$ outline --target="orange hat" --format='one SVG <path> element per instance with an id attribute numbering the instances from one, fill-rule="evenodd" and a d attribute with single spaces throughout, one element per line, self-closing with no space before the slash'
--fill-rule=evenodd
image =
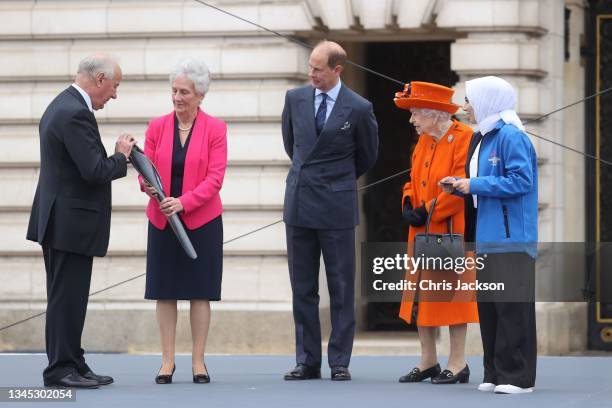
<path id="1" fill-rule="evenodd" d="M 395 105 L 399 108 L 407 110 L 414 108 L 421 108 L 438 110 L 447 112 L 453 114 L 458 110 L 459 106 L 452 103 L 452 96 L 454 92 L 452 89 L 441 85 L 425 82 L 412 81 L 410 84 L 405 84 L 403 92 L 397 92 L 394 99 Z"/>

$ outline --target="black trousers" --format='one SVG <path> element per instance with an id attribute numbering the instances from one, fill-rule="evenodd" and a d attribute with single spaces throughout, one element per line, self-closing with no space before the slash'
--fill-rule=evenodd
<path id="1" fill-rule="evenodd" d="M 331 320 L 332 329 L 328 345 L 328 362 L 331 367 L 349 365 L 351 356 L 355 331 L 355 245 L 354 228 L 337 230 L 321 230 L 287 225 L 286 229 L 289 271 L 293 295 L 293 311 L 295 326 L 296 348 L 296 363 L 320 367 L 322 358 L 320 321 L 319 316 L 319 276 L 320 258 L 322 253 L 324 261 L 330 298 Z"/>
<path id="2" fill-rule="evenodd" d="M 43 244 L 43 251 L 47 280 L 47 307 L 45 333 L 46 351 L 49 362 L 43 373 L 44 384 L 53 383 L 73 370 L 83 374 L 89 370 L 84 358 L 84 351 L 81 347 L 81 337 L 84 325 L 88 301 L 93 261 L 93 257 L 66 252 L 51 248 L 47 244 Z"/>
<path id="3" fill-rule="evenodd" d="M 479 296 L 478 307 L 484 356 L 484 382 L 500 385 L 509 384 L 523 388 L 529 388 L 535 386 L 537 357 L 537 348 L 535 306 L 534 301 L 491 301 L 490 295 L 486 296 L 486 301 L 481 301 L 484 296 Z M 526 254 L 488 254 L 485 262 L 488 278 L 494 276 L 497 270 L 501 276 L 509 276 L 508 271 L 512 271 L 520 279 L 527 281 L 526 276 L 535 276 L 535 260 Z M 521 296 L 506 293 L 506 297 L 521 300 Z"/>

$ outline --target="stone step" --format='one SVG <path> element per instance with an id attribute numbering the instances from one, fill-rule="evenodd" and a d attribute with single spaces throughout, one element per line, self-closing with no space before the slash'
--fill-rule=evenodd
<path id="1" fill-rule="evenodd" d="M 207 354 L 290 354 L 294 352 L 294 329 L 291 303 L 231 303 L 223 302 L 212 303 L 213 312 L 207 346 Z M 131 303 L 98 303 L 90 301 L 82 341 L 83 347 L 90 352 L 119 352 L 144 353 L 159 352 L 159 338 L 154 301 Z M 44 351 L 44 317 L 38 317 L 0 332 L 0 352 L 16 351 Z M 188 307 L 188 302 L 179 302 L 179 307 L 176 342 L 176 352 L 187 353 L 191 352 L 191 338 Z M 45 303 L 28 305 L 11 304 L 0 304 L 0 322 L 14 322 L 44 311 Z"/>
<path id="2" fill-rule="evenodd" d="M 255 119 L 264 118 L 278 120 L 282 111 L 286 90 L 301 85 L 303 81 L 295 81 L 278 79 L 242 80 L 228 80 L 212 81 L 211 87 L 202 104 L 202 108 L 212 115 L 228 119 Z M 96 117 L 100 120 L 111 118 L 118 120 L 146 123 L 151 118 L 162 115 L 172 110 L 169 84 L 167 80 L 133 81 L 121 82 L 117 100 L 110 101 L 103 110 L 96 112 Z M 55 96 L 69 85 L 66 81 L 56 82 L 42 82 L 10 83 L 0 83 L 0 123 L 7 124 L 36 123 Z"/>
<path id="3" fill-rule="evenodd" d="M 144 211 L 115 211 L 112 216 L 109 252 L 112 255 L 143 255 L 146 248 L 147 226 L 147 220 Z M 38 254 L 40 250 L 38 244 L 25 240 L 29 217 L 29 213 L 25 211 L 14 212 L 10 211 L 0 212 L 0 256 L 16 255 L 21 256 Z M 284 255 L 286 250 L 284 224 L 281 222 L 268 228 L 230 243 L 224 246 L 224 251 L 231 254 L 272 255 Z M 223 214 L 225 240 L 231 239 L 282 219 L 282 212 L 273 210 L 267 211 L 255 210 L 251 211 L 237 210 L 228 210 Z"/>
<path id="4" fill-rule="evenodd" d="M 290 302 L 225 302 L 212 303 L 213 312 L 207 350 L 210 354 L 285 354 L 290 355 L 294 353 L 294 325 Z M 83 347 L 90 352 L 110 352 L 159 353 L 159 341 L 153 301 L 133 302 L 100 302 L 90 300 L 83 337 Z M 536 304 L 538 355 L 562 355 L 586 349 L 586 322 L 587 304 Z M 357 331 L 355 339 L 354 354 L 385 355 L 420 355 L 420 346 L 415 332 L 361 332 Z M 0 352 L 44 351 L 44 317 L 40 316 L 0 332 Z M 0 321 L 3 325 L 19 321 L 45 311 L 45 302 L 19 303 L 0 302 Z M 177 353 L 191 353 L 191 348 L 188 302 L 179 302 L 177 333 Z M 469 324 L 466 340 L 466 355 L 482 355 L 482 346 L 478 324 Z M 448 329 L 444 327 L 439 332 L 435 342 L 441 365 L 445 364 L 449 353 Z M 329 308 L 321 308 L 322 339 L 327 339 L 329 335 Z M 559 324 L 560 319 L 569 319 L 569 324 Z M 327 341 L 323 341 L 323 350 L 326 351 Z M 407 371 L 413 367 L 406 367 Z"/>
<path id="5" fill-rule="evenodd" d="M 227 168 L 222 189 L 220 193 L 222 201 L 227 208 L 239 208 L 244 205 L 253 208 L 266 208 L 278 211 L 283 207 L 285 180 L 287 172 L 285 167 L 261 165 L 263 166 L 244 166 Z M 38 180 L 38 168 L 4 168 L 0 167 L 0 190 L 8 193 L 0 203 L 0 211 L 29 211 L 32 203 Z M 113 205 L 115 210 L 126 209 L 143 212 L 149 200 L 148 196 L 139 190 L 138 174 L 134 168 L 130 167 L 127 176 L 112 182 L 113 196 Z"/>
<path id="6" fill-rule="evenodd" d="M 207 353 L 214 354 L 293 354 L 295 349 L 293 316 L 290 302 L 222 302 L 212 302 L 212 316 Z M 159 342 L 154 301 L 132 302 L 98 302 L 90 299 L 83 337 L 83 347 L 90 352 L 121 352 L 144 353 L 159 352 Z M 353 355 L 418 355 L 420 351 L 418 339 L 415 332 L 356 332 Z M 37 317 L 0 333 L 0 352 L 37 351 L 44 350 L 44 317 Z M 0 322 L 15 322 L 43 311 L 46 305 L 42 302 L 27 305 L 0 303 Z M 191 347 L 188 302 L 179 302 L 176 350 L 180 353 L 190 353 Z M 329 339 L 329 324 L 325 321 L 330 311 L 326 308 L 321 308 L 322 328 L 322 338 Z M 322 341 L 324 354 L 327 349 L 327 340 Z"/>
<path id="7" fill-rule="evenodd" d="M 228 122 L 227 140 L 228 144 L 228 165 L 236 165 L 256 163 L 270 165 L 275 164 L 289 166 L 289 160 L 284 150 L 281 133 L 280 123 L 244 122 Z M 29 167 L 37 164 L 40 160 L 39 137 L 38 124 L 24 124 L 22 125 L 8 125 L 0 126 L 0 167 Z M 139 146 L 144 148 L 147 123 L 151 118 L 138 122 L 116 123 L 101 122 L 99 128 L 103 142 L 109 154 L 114 151 L 114 147 L 117 137 L 122 133 L 128 133 L 134 136 L 138 141 Z"/>
<path id="8" fill-rule="evenodd" d="M 291 302 L 291 293 L 286 256 L 247 256 L 226 254 L 224 255 L 223 272 L 222 300 L 232 302 Z M 136 279 L 92 296 L 92 300 L 97 302 L 114 301 L 134 302 L 143 300 L 145 283 L 145 279 L 143 275 L 146 271 L 146 260 L 144 256 L 109 256 L 102 258 L 95 258 L 90 293 L 96 292 L 132 278 Z M 40 253 L 35 256 L 9 257 L 0 257 L 0 299 L 5 302 L 44 302 L 46 298 L 44 262 Z"/>
<path id="9" fill-rule="evenodd" d="M 295 78 L 306 79 L 307 72 L 308 49 L 276 37 L 243 37 L 223 39 L 183 38 L 86 39 L 6 41 L 0 42 L 0 59 L 4 62 L 0 68 L 0 81 L 27 81 L 32 79 L 43 80 L 55 79 L 66 80 L 73 78 L 80 60 L 89 54 L 111 50 L 120 60 L 124 80 L 145 79 L 167 80 L 169 74 L 178 59 L 187 56 L 196 57 L 205 61 L 211 72 L 214 81 L 221 78 Z M 45 61 L 44 65 L 40 63 L 42 57 Z"/>

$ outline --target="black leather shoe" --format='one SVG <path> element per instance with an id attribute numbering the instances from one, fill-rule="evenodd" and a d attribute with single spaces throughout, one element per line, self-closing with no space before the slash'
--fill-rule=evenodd
<path id="1" fill-rule="evenodd" d="M 101 385 L 107 385 L 111 384 L 115 381 L 112 377 L 108 376 L 98 375 L 93 372 L 93 371 L 90 370 L 83 374 L 82 375 L 83 377 L 90 380 L 94 380 L 98 382 L 100 386 Z"/>
<path id="2" fill-rule="evenodd" d="M 203 384 L 204 383 L 210 383 L 210 377 L 208 373 L 208 369 L 204 363 L 204 367 L 207 373 L 203 374 L 197 374 L 193 373 L 193 383 Z"/>
<path id="3" fill-rule="evenodd" d="M 306 365 L 304 364 L 298 364 L 293 370 L 289 372 L 284 375 L 284 380 L 298 380 L 317 379 L 321 378 L 320 368 Z"/>
<path id="4" fill-rule="evenodd" d="M 171 384 L 172 382 L 174 372 L 175 372 L 176 367 L 174 364 L 172 372 L 170 375 L 165 374 L 163 375 L 158 374 L 155 379 L 156 384 Z"/>
<path id="5" fill-rule="evenodd" d="M 100 384 L 96 381 L 91 379 L 88 379 L 82 376 L 75 371 L 73 371 L 68 374 L 60 379 L 54 382 L 45 383 L 45 387 L 64 388 L 73 388 L 94 389 L 99 388 Z"/>
<path id="6" fill-rule="evenodd" d="M 399 378 L 399 383 L 407 383 L 420 382 L 426 379 L 435 377 L 439 375 L 441 371 L 441 368 L 439 364 L 437 364 L 427 369 L 422 371 L 417 367 L 413 368 L 409 373 Z"/>
<path id="7" fill-rule="evenodd" d="M 467 364 L 461 371 L 456 374 L 454 374 L 450 371 L 446 369 L 438 375 L 432 379 L 432 384 L 446 384 L 465 383 L 469 383 L 470 370 Z"/>
<path id="8" fill-rule="evenodd" d="M 334 381 L 346 381 L 351 380 L 351 375 L 347 367 L 340 366 L 336 366 L 331 368 L 331 380 Z"/>

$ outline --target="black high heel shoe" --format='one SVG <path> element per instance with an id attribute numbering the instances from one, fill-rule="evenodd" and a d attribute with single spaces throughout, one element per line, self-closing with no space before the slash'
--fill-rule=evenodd
<path id="1" fill-rule="evenodd" d="M 430 381 L 434 384 L 446 384 L 465 383 L 469 382 L 470 371 L 467 363 L 464 368 L 456 374 L 454 374 L 449 370 L 446 369 L 437 376 Z"/>
<path id="2" fill-rule="evenodd" d="M 416 382 L 420 382 L 428 378 L 432 378 L 440 374 L 441 368 L 439 364 L 437 364 L 427 369 L 422 371 L 417 367 L 413 368 L 409 373 L 399 378 L 399 382 L 402 383 Z"/>
<path id="3" fill-rule="evenodd" d="M 159 372 L 155 379 L 156 384 L 171 384 L 172 382 L 174 372 L 175 372 L 176 367 L 174 364 L 172 372 L 170 375 L 166 374 L 160 375 Z"/>
<path id="4" fill-rule="evenodd" d="M 208 370 L 204 362 L 204 367 L 206 371 L 206 374 L 197 374 L 193 373 L 193 383 L 203 384 L 204 383 L 210 383 L 210 377 L 208 373 Z"/>

